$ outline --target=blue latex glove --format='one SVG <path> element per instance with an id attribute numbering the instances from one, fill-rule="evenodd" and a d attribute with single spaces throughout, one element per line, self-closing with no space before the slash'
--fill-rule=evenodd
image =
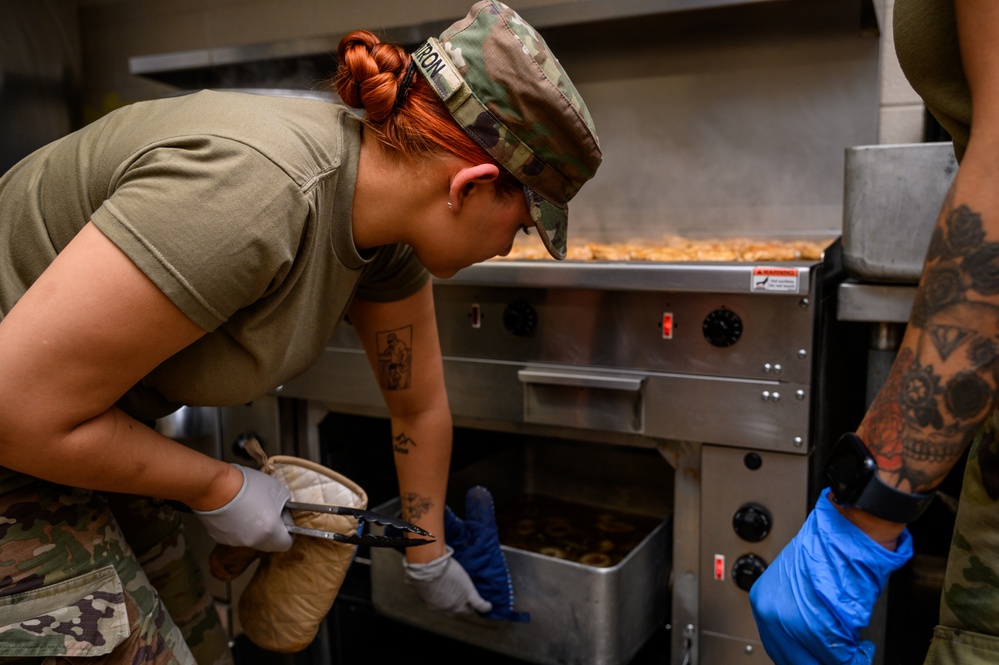
<path id="1" fill-rule="evenodd" d="M 488 618 L 518 621 L 529 621 L 529 613 L 515 611 L 512 581 L 500 544 L 494 510 L 493 498 L 486 488 L 477 485 L 466 493 L 465 520 L 458 518 L 449 507 L 445 507 L 445 540 L 454 550 L 454 558 L 469 575 L 482 598 L 492 604 L 492 610 L 483 616 Z"/>
<path id="2" fill-rule="evenodd" d="M 859 639 L 860 630 L 868 625 L 873 608 L 891 573 L 906 563 L 913 554 L 911 535 L 903 530 L 896 552 L 892 552 L 879 545 L 843 516 L 831 502 L 826 488 L 821 494 L 816 506 L 795 538 L 789 543 L 752 587 L 749 599 L 766 652 L 777 665 L 868 665 L 873 662 L 874 644 Z"/>

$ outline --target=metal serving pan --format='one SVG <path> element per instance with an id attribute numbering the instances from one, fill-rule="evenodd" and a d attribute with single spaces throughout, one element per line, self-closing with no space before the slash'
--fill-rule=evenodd
<path id="1" fill-rule="evenodd" d="M 951 143 L 925 143 L 917 144 L 858 146 L 846 150 L 844 216 L 842 241 L 844 266 L 849 277 L 868 282 L 918 283 L 935 222 L 958 167 Z"/>
<path id="2" fill-rule="evenodd" d="M 532 663 L 547 665 L 613 665 L 629 662 L 652 634 L 666 624 L 669 614 L 669 579 L 672 545 L 672 468 L 654 451 L 602 445 L 546 441 L 523 443 L 456 472 L 449 485 L 459 493 L 477 483 L 490 489 L 498 505 L 521 493 L 535 493 L 596 507 L 612 508 L 662 519 L 658 526 L 620 562 L 610 567 L 595 567 L 502 545 L 513 583 L 516 610 L 531 613 L 527 623 L 444 617 L 429 612 L 404 581 L 401 553 L 383 547 L 371 552 L 372 601 L 377 611 L 398 621 Z M 397 499 L 377 509 L 390 514 L 399 507 Z M 456 495 L 448 503 L 461 514 L 463 501 Z"/>

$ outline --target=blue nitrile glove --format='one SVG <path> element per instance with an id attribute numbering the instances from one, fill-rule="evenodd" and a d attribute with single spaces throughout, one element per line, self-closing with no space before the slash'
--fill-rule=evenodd
<path id="1" fill-rule="evenodd" d="M 465 519 L 461 520 L 449 508 L 445 506 L 445 540 L 454 550 L 454 557 L 469 575 L 482 598 L 492 603 L 492 610 L 483 616 L 489 618 L 516 621 L 529 621 L 530 613 L 514 611 L 514 598 L 512 582 L 507 564 L 500 545 L 494 510 L 493 498 L 487 489 L 481 486 L 475 486 L 466 493 Z"/>
<path id="2" fill-rule="evenodd" d="M 859 640 L 860 630 L 868 625 L 873 608 L 891 574 L 911 558 L 913 551 L 911 535 L 905 530 L 900 537 L 897 550 L 892 552 L 879 545 L 841 514 L 828 498 L 829 490 L 825 489 L 801 530 L 755 583 L 750 592 L 751 606 L 766 652 L 777 665 L 868 665 L 873 662 L 875 648 L 871 642 Z"/>

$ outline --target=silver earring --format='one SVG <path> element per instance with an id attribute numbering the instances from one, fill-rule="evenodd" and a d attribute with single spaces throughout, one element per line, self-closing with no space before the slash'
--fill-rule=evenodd
<path id="1" fill-rule="evenodd" d="M 449 210 L 452 210 L 453 208 L 452 201 L 449 200 L 447 203 Z"/>

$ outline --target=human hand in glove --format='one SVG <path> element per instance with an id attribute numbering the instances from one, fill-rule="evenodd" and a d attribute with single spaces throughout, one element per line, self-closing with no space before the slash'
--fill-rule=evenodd
<path id="1" fill-rule="evenodd" d="M 291 496 L 287 487 L 277 479 L 264 473 L 239 465 L 234 465 L 243 475 L 243 484 L 236 496 L 226 505 L 211 511 L 193 511 L 216 542 L 226 545 L 247 547 L 262 551 L 276 552 L 290 550 L 293 540 L 284 518 L 284 506 Z"/>
<path id="2" fill-rule="evenodd" d="M 859 639 L 860 630 L 868 625 L 873 608 L 891 573 L 903 565 L 913 554 L 911 535 L 906 531 L 901 532 L 896 552 L 884 548 L 843 516 L 830 501 L 828 488 L 822 492 L 814 509 L 797 535 L 784 549 L 750 589 L 751 607 L 767 654 L 779 665 L 867 665 L 873 662 L 874 644 Z"/>
<path id="3" fill-rule="evenodd" d="M 405 580 L 408 585 L 414 588 L 429 610 L 449 614 L 489 613 L 493 605 L 480 596 L 467 572 L 453 557 L 454 551 L 452 547 L 446 546 L 444 555 L 427 563 L 412 564 L 404 561 Z"/>

